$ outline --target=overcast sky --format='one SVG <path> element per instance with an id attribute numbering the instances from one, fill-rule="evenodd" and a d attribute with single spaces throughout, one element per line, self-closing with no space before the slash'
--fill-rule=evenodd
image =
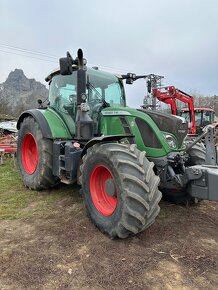
<path id="1" fill-rule="evenodd" d="M 82 48 L 89 64 L 98 66 L 118 73 L 135 72 L 139 74 L 155 73 L 165 76 L 164 85 L 174 85 L 182 90 L 189 92 L 195 92 L 206 95 L 218 95 L 218 0 L 157 0 L 153 1 L 141 0 L 130 1 L 126 0 L 92 0 L 88 1 L 62 0 L 35 1 L 31 0 L 0 0 L 0 82 L 4 82 L 9 72 L 17 68 L 23 69 L 27 77 L 36 79 L 44 83 L 45 76 L 54 68 L 58 66 L 58 57 L 64 56 L 68 49 L 74 57 L 78 48 Z M 129 104 L 135 106 L 142 104 L 142 100 L 145 93 L 145 84 L 142 80 L 128 91 L 130 94 L 127 100 Z M 25 50 L 31 51 L 30 57 L 19 56 L 21 54 L 27 55 Z M 47 56 L 33 54 L 33 51 L 44 53 Z M 13 45 L 14 49 L 8 49 Z"/>

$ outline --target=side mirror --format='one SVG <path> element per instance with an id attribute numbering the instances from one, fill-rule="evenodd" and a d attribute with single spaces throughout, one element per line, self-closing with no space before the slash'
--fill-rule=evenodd
<path id="1" fill-rule="evenodd" d="M 63 75 L 71 75 L 73 73 L 73 69 L 72 67 L 73 63 L 73 59 L 69 52 L 67 52 L 67 57 L 61 58 L 59 60 L 60 70 L 60 74 Z"/>

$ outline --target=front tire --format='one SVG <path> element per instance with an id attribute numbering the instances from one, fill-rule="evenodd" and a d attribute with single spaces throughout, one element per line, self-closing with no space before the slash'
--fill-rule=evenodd
<path id="1" fill-rule="evenodd" d="M 26 117 L 20 125 L 20 129 L 18 135 L 18 140 L 17 157 L 18 163 L 22 176 L 24 185 L 29 188 L 35 190 L 40 190 L 49 188 L 55 186 L 60 180 L 52 174 L 52 141 L 43 137 L 41 130 L 38 124 L 33 117 Z"/>
<path id="2" fill-rule="evenodd" d="M 131 235 L 135 235 L 153 224 L 160 210 L 158 203 L 161 198 L 161 194 L 158 189 L 159 179 L 153 172 L 153 163 L 149 162 L 145 156 L 144 152 L 139 151 L 134 144 L 130 145 L 115 143 L 103 143 L 95 145 L 87 150 L 87 154 L 83 158 L 83 163 L 81 166 L 81 177 L 82 191 L 87 211 L 92 221 L 101 231 L 106 233 L 112 238 L 125 238 Z"/>

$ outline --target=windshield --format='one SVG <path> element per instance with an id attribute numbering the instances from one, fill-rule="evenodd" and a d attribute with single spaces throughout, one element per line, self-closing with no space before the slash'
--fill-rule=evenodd
<path id="1" fill-rule="evenodd" d="M 199 126 L 204 126 L 208 125 L 212 123 L 212 118 L 211 118 L 212 116 L 211 111 L 205 111 L 201 110 L 203 111 L 195 111 L 195 115 L 196 125 Z"/>
<path id="2" fill-rule="evenodd" d="M 181 116 L 184 118 L 186 118 L 184 119 L 188 122 L 190 122 L 190 115 L 188 111 L 184 112 L 181 112 Z"/>
<path id="3" fill-rule="evenodd" d="M 88 71 L 87 81 L 88 91 L 88 101 L 89 103 L 96 102 L 105 102 L 109 104 L 111 106 L 125 106 L 125 99 L 123 85 L 121 80 L 120 80 L 115 76 L 109 73 L 89 68 Z"/>
<path id="4" fill-rule="evenodd" d="M 205 126 L 212 123 L 213 121 L 213 115 L 214 115 L 212 111 L 195 110 L 195 121 L 197 126 Z M 182 112 L 181 115 L 183 117 L 188 121 L 190 122 L 190 115 L 189 111 L 184 111 L 186 112 Z"/>

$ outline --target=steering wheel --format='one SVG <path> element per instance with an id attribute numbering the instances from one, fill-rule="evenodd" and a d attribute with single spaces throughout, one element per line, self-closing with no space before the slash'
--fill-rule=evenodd
<path id="1" fill-rule="evenodd" d="M 100 108 L 101 108 L 103 103 L 102 102 L 101 100 L 97 99 L 93 99 L 89 101 L 88 100 L 89 107 L 90 105 L 90 110 L 92 114 L 98 112 L 99 112 Z"/>

